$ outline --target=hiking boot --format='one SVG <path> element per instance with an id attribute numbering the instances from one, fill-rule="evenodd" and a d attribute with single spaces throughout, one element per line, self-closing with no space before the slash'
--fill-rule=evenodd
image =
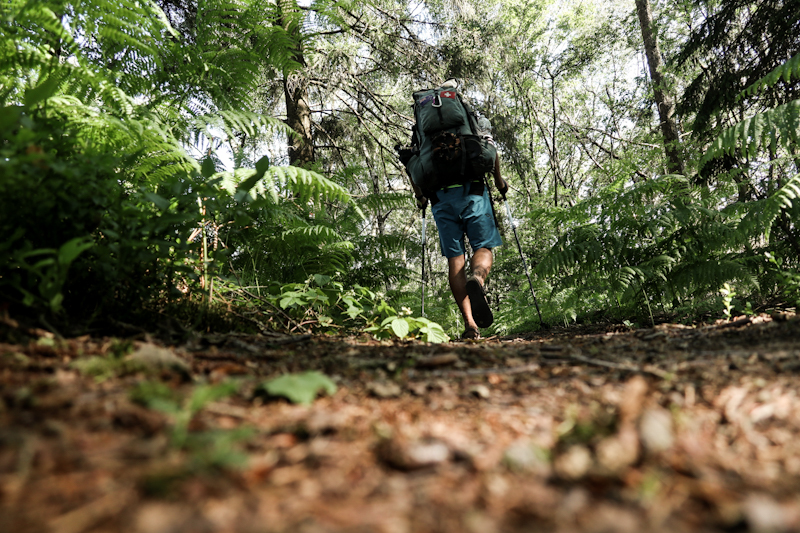
<path id="1" fill-rule="evenodd" d="M 480 339 L 480 334 L 478 329 L 468 327 L 463 333 L 460 340 L 473 340 Z"/>
<path id="2" fill-rule="evenodd" d="M 483 286 L 479 280 L 472 275 L 467 281 L 466 286 L 466 290 L 470 300 L 473 317 L 478 327 L 483 328 L 489 327 L 493 322 L 493 314 L 489 306 Z"/>

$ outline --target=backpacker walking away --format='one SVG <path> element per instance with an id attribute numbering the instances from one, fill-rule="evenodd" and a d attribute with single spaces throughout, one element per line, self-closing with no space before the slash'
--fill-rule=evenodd
<path id="1" fill-rule="evenodd" d="M 449 281 L 451 291 L 466 323 L 462 339 L 480 339 L 479 328 L 489 327 L 493 322 L 493 315 L 484 290 L 485 283 L 493 262 L 492 248 L 502 245 L 487 187 L 486 173 L 493 173 L 495 185 L 504 196 L 508 186 L 501 176 L 496 148 L 491 136 L 491 126 L 485 117 L 479 118 L 458 92 L 456 80 L 449 80 L 440 87 L 413 93 L 415 118 L 410 149 L 397 147 L 400 158 L 411 178 L 417 206 L 424 211 L 429 202 L 437 226 L 442 254 L 448 259 Z M 473 253 L 470 263 L 470 276 L 466 275 L 466 236 Z"/>

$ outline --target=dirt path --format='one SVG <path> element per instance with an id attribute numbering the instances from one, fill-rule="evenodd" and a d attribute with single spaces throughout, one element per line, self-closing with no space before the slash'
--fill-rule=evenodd
<path id="1" fill-rule="evenodd" d="M 100 532 L 338 532 L 693 531 L 800 531 L 800 320 L 757 319 L 704 328 L 669 326 L 615 333 L 564 334 L 439 345 L 380 343 L 361 338 L 205 336 L 179 347 L 163 348 L 152 342 L 89 338 L 54 341 L 46 336 L 28 344 L 0 344 L 0 531 Z M 268 377 L 309 370 L 318 370 L 335 380 L 338 390 L 306 407 L 268 396 L 260 386 Z"/>

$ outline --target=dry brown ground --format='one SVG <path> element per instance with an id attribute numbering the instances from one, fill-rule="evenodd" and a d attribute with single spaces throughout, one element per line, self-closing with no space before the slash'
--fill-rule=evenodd
<path id="1" fill-rule="evenodd" d="M 153 339 L 138 339 L 106 376 L 93 377 L 86 369 L 121 348 L 120 340 L 89 337 L 57 341 L 44 337 L 26 344 L 0 344 L 0 531 L 101 532 L 400 532 L 633 531 L 800 531 L 800 321 L 783 315 L 697 328 L 666 325 L 634 331 L 574 332 L 437 345 L 350 338 L 207 335 L 181 346 L 161 348 Z M 237 380 L 237 393 L 205 403 L 192 419 L 184 446 L 176 446 L 176 418 L 133 402 L 131 391 L 143 380 L 162 382 L 177 394 L 188 395 L 205 384 Z M 282 373 L 318 369 L 337 381 L 338 391 L 305 407 L 257 394 L 257 384 Z M 231 449 L 247 456 L 241 467 L 225 466 Z M 250 434 L 236 438 L 240 428 L 250 428 Z M 127 364 L 136 356 L 146 363 Z"/>

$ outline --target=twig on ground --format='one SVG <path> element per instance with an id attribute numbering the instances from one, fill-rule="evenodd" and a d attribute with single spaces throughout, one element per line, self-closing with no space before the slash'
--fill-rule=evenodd
<path id="1" fill-rule="evenodd" d="M 303 327 L 294 320 L 287 314 L 284 311 L 267 300 L 257 295 L 256 295 L 245 289 L 239 289 L 244 293 L 253 298 L 267 304 L 269 306 L 285 317 L 289 322 L 293 324 L 297 327 L 303 329 L 307 333 L 309 333 L 309 329 Z"/>
<path id="2" fill-rule="evenodd" d="M 58 517 L 49 522 L 49 529 L 61 533 L 81 533 L 93 527 L 103 521 L 118 514 L 135 499 L 135 491 L 128 488 L 123 488 L 110 493 L 79 508 Z"/>
<path id="3" fill-rule="evenodd" d="M 304 342 L 313 338 L 313 335 L 309 334 L 289 336 L 279 339 L 270 340 L 268 343 L 268 346 L 277 346 L 297 343 Z"/>
<path id="4" fill-rule="evenodd" d="M 418 375 L 428 377 L 467 377 L 480 376 L 492 374 L 505 374 L 505 375 L 526 373 L 535 371 L 539 369 L 540 365 L 536 363 L 532 363 L 527 365 L 512 367 L 497 367 L 485 369 L 471 369 L 458 371 L 454 370 L 450 371 L 445 370 L 435 371 L 422 371 L 408 370 L 408 378 L 418 377 Z"/>
<path id="5" fill-rule="evenodd" d="M 613 369 L 639 373 L 645 373 L 653 375 L 662 379 L 671 379 L 673 375 L 659 368 L 652 365 L 648 365 L 641 367 L 631 364 L 623 364 L 597 359 L 586 357 L 578 353 L 572 352 L 567 355 L 574 360 L 582 362 L 587 364 L 609 368 Z"/>

